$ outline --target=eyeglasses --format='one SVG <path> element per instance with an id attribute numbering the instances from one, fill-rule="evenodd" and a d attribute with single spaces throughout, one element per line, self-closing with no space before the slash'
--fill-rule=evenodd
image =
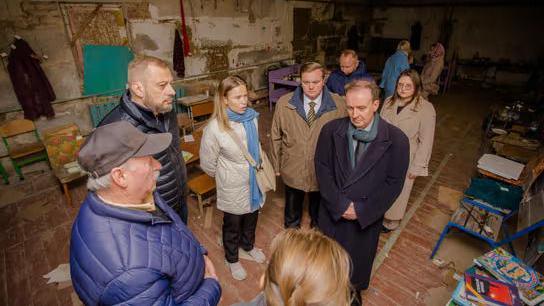
<path id="1" fill-rule="evenodd" d="M 311 81 L 304 80 L 302 81 L 301 82 L 303 86 L 308 86 L 312 85 L 316 86 L 320 84 L 322 81 L 323 80 Z"/>

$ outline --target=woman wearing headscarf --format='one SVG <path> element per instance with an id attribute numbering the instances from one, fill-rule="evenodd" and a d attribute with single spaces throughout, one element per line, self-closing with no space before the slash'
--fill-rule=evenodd
<path id="1" fill-rule="evenodd" d="M 434 95 L 438 94 L 439 88 L 439 84 L 438 80 L 441 73 L 444 67 L 445 49 L 441 43 L 437 42 L 431 46 L 430 50 L 427 55 L 427 60 L 424 66 L 421 74 L 422 88 L 422 95 L 426 100 L 430 94 Z"/>
<path id="2" fill-rule="evenodd" d="M 390 98 L 394 93 L 396 84 L 398 77 L 402 71 L 410 68 L 409 60 L 408 56 L 411 52 L 410 44 L 407 40 L 403 40 L 399 42 L 397 47 L 397 51 L 386 60 L 385 64 L 384 69 L 382 73 L 381 81 L 379 87 L 384 90 L 384 98 Z"/>
<path id="3" fill-rule="evenodd" d="M 421 84 L 419 75 L 415 70 L 411 69 L 402 72 L 399 77 L 396 86 L 395 94 L 390 98 L 386 100 L 380 114 L 383 119 L 402 130 L 409 139 L 410 151 L 409 166 L 401 193 L 390 208 L 385 214 L 383 224 L 383 231 L 386 232 L 396 229 L 404 216 L 414 181 L 419 176 L 428 176 L 428 164 L 431 156 L 434 138 L 436 115 L 433 105 L 421 96 Z"/>
<path id="4" fill-rule="evenodd" d="M 256 228 L 259 210 L 265 202 L 265 194 L 260 191 L 256 177 L 256 171 L 245 157 L 244 151 L 247 151 L 254 161 L 260 164 L 263 152 L 259 141 L 258 126 L 258 113 L 248 106 L 248 92 L 246 82 L 237 76 L 228 76 L 220 82 L 214 101 L 214 112 L 203 133 L 200 150 L 200 166 L 208 175 L 215 177 L 217 193 L 217 208 L 224 212 L 222 232 L 222 237 L 226 263 L 234 279 L 239 280 L 246 279 L 247 273 L 239 261 L 239 247 L 243 250 L 257 262 L 262 264 L 266 259 L 264 253 L 254 246 Z"/>

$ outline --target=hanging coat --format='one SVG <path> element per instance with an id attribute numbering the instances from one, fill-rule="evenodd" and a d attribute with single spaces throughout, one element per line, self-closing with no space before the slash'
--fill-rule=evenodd
<path id="1" fill-rule="evenodd" d="M 50 102 L 56 99 L 53 89 L 40 65 L 39 61 L 33 50 L 25 40 L 21 39 L 16 39 L 13 43 L 17 49 L 12 49 L 8 58 L 9 62 L 7 68 L 13 85 L 14 91 L 23 109 L 25 119 L 33 120 L 37 119 L 41 116 L 54 117 L 54 111 Z"/>
<path id="2" fill-rule="evenodd" d="M 183 43 L 180 37 L 179 31 L 176 28 L 175 33 L 174 41 L 173 60 L 173 67 L 176 72 L 176 75 L 181 78 L 185 77 L 185 67 L 184 58 L 183 47 Z"/>
<path id="3" fill-rule="evenodd" d="M 369 280 L 381 230 L 383 217 L 385 213 L 393 203 L 401 191 L 408 166 L 409 158 L 409 146 L 408 139 L 401 130 L 384 121 L 380 120 L 376 137 L 369 145 L 360 161 L 352 168 L 349 156 L 348 142 L 346 134 L 348 127 L 351 123 L 349 118 L 343 118 L 332 121 L 324 126 L 319 138 L 315 158 L 315 166 L 321 197 L 318 226 L 322 232 L 339 242 L 351 256 L 353 267 L 351 278 L 352 284 L 356 290 L 362 290 L 368 288 Z M 349 206 L 353 201 L 358 220 L 348 220 L 341 217 Z"/>

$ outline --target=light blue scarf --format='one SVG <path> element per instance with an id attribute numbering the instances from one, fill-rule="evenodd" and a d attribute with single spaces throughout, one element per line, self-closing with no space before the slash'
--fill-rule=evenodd
<path id="1" fill-rule="evenodd" d="M 253 120 L 259 116 L 258 112 L 251 108 L 247 108 L 243 114 L 238 114 L 227 108 L 227 113 L 229 120 L 240 123 L 242 123 L 246 133 L 248 151 L 258 166 L 261 161 L 259 147 L 259 138 L 256 127 Z M 251 200 L 250 203 L 251 211 L 253 212 L 259 208 L 263 198 L 256 179 L 256 169 L 250 165 L 249 169 L 250 189 L 250 196 Z"/>
<path id="2" fill-rule="evenodd" d="M 363 152 L 367 150 L 368 145 L 375 139 L 377 135 L 380 116 L 376 113 L 374 116 L 373 122 L 370 131 L 367 131 L 363 129 L 357 129 L 350 123 L 346 134 L 348 141 L 348 150 L 352 168 L 355 168 L 357 163 L 357 158 L 355 155 L 354 148 L 352 142 L 354 140 L 362 142 L 363 146 Z"/>

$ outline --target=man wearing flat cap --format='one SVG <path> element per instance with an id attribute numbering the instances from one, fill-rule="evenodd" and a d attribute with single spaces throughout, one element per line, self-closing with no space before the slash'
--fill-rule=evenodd
<path id="1" fill-rule="evenodd" d="M 217 305 L 221 295 L 221 289 L 213 266 L 204 249 L 175 212 L 154 189 L 162 165 L 152 156 L 168 148 L 173 138 L 170 133 L 145 134 L 126 121 L 120 121 L 97 128 L 89 137 L 79 151 L 78 162 L 89 175 L 87 186 L 89 191 L 72 226 L 70 250 L 70 265 L 72 282 L 76 292 L 85 305 L 107 305 L 120 304 L 143 305 Z"/>

